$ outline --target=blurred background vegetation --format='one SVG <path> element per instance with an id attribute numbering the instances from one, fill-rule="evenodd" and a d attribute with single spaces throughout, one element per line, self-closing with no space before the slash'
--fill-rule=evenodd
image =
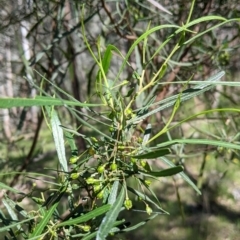
<path id="1" fill-rule="evenodd" d="M 39 0 L 0 0 L 0 95 L 10 97 L 34 97 L 37 93 L 36 88 L 31 87 L 32 80 L 40 87 L 41 79 L 40 73 L 80 101 L 84 101 L 92 95 L 98 67 L 91 57 L 83 40 L 81 25 L 82 4 L 85 3 L 84 21 L 87 37 L 92 49 L 96 50 L 96 44 L 100 38 L 103 50 L 109 43 L 119 48 L 124 56 L 136 38 L 146 31 L 149 23 L 152 27 L 164 24 L 181 25 L 186 22 L 192 1 L 175 0 L 155 1 L 137 0 L 115 1 Z M 157 194 L 164 209 L 170 212 L 171 216 L 160 216 L 141 228 L 126 235 L 112 237 L 118 239 L 140 239 L 166 240 L 239 239 L 240 229 L 240 184 L 239 175 L 240 165 L 239 152 L 216 147 L 202 146 L 175 145 L 171 158 L 176 164 L 183 164 L 187 174 L 203 193 L 200 197 L 178 177 L 168 178 L 154 183 Z M 0 134 L 0 181 L 26 192 L 30 191 L 34 182 L 39 190 L 47 188 L 43 181 L 23 177 L 21 173 L 31 171 L 46 172 L 45 168 L 54 168 L 57 161 L 52 137 L 48 131 L 40 107 L 24 108 L 0 109 Z M 154 89 L 157 102 L 181 91 L 183 86 L 177 82 L 187 80 L 192 77 L 196 80 L 203 80 L 221 70 L 226 72 L 224 81 L 240 81 L 240 23 L 236 22 L 224 25 L 207 33 L 202 37 L 181 47 L 180 51 L 171 58 L 167 72 L 158 87 Z M 200 117 L 182 125 L 171 133 L 173 138 L 205 138 L 239 142 L 239 114 L 220 113 Z M 197 112 L 213 108 L 238 107 L 240 100 L 238 88 L 219 85 L 216 88 L 184 104 L 174 119 L 175 123 Z M 214 15 L 230 18 L 240 18 L 240 3 L 236 0 L 202 0 L 195 3 L 192 20 L 203 16 Z M 146 83 L 150 79 L 166 59 L 178 40 L 173 38 L 163 50 L 151 60 L 146 72 Z M 147 43 L 147 53 L 150 57 L 162 43 L 173 33 L 175 29 L 166 28 L 152 34 Z M 63 126 L 78 128 L 79 134 L 88 134 L 90 130 L 83 126 L 64 108 L 58 108 Z M 167 109 L 144 121 L 142 128 L 151 122 L 156 133 L 161 129 L 171 113 L 171 109 Z M 141 70 L 143 46 L 140 44 L 128 60 L 133 68 Z M 195 25 L 193 32 L 202 32 L 219 23 L 212 21 Z M 142 213 L 130 212 L 125 216 L 131 223 L 142 218 Z M 79 151 L 87 149 L 87 144 L 82 137 L 75 137 Z M 111 74 L 114 75 L 121 62 L 116 56 L 111 66 Z M 134 71 L 130 68 L 124 71 L 123 78 L 130 80 Z M 53 96 L 54 88 L 45 82 L 42 88 Z M 4 173 L 17 171 L 19 174 L 8 175 Z M 163 11 L 156 6 L 156 2 L 163 6 Z M 164 135 L 158 142 L 170 136 Z M 79 112 L 83 109 L 75 107 Z M 0 199 L 4 194 L 0 192 Z M 156 165 L 162 164 L 156 161 Z"/>

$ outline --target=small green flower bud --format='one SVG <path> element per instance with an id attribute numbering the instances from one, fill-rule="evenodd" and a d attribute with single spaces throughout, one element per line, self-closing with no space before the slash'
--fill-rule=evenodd
<path id="1" fill-rule="evenodd" d="M 116 163 L 112 163 L 110 167 L 112 171 L 118 170 L 117 169 L 117 164 Z"/>
<path id="2" fill-rule="evenodd" d="M 147 163 L 146 160 L 141 160 L 140 163 L 143 168 L 145 167 Z"/>
<path id="3" fill-rule="evenodd" d="M 114 132 L 115 131 L 114 127 L 110 126 L 112 127 L 109 127 L 109 132 Z"/>
<path id="4" fill-rule="evenodd" d="M 72 189 L 79 189 L 80 186 L 77 184 L 72 184 Z"/>
<path id="5" fill-rule="evenodd" d="M 127 116 L 128 115 L 132 114 L 132 109 L 128 108 L 125 112 Z"/>
<path id="6" fill-rule="evenodd" d="M 32 200 L 36 202 L 38 204 L 43 204 L 44 202 L 44 200 L 39 198 L 33 197 L 32 196 Z"/>
<path id="7" fill-rule="evenodd" d="M 136 163 L 137 161 L 137 159 L 136 158 L 132 158 L 129 160 L 133 163 Z"/>
<path id="8" fill-rule="evenodd" d="M 150 216 L 152 214 L 152 210 L 147 203 L 146 207 L 146 211 Z"/>
<path id="9" fill-rule="evenodd" d="M 124 203 L 125 208 L 128 210 L 132 208 L 132 201 L 129 199 L 127 197 Z"/>
<path id="10" fill-rule="evenodd" d="M 88 149 L 89 154 L 92 156 L 97 152 L 91 147 Z"/>
<path id="11" fill-rule="evenodd" d="M 72 165 L 73 164 L 77 162 L 79 158 L 78 156 L 72 156 L 69 161 Z"/>
<path id="12" fill-rule="evenodd" d="M 122 85 L 126 85 L 130 82 L 128 80 L 124 80 L 122 83 Z"/>
<path id="13" fill-rule="evenodd" d="M 219 146 L 217 149 L 219 153 L 223 153 L 224 149 L 223 147 Z"/>
<path id="14" fill-rule="evenodd" d="M 103 187 L 99 184 L 100 185 L 94 185 L 93 189 L 94 193 L 98 193 L 101 189 Z"/>
<path id="15" fill-rule="evenodd" d="M 91 177 L 90 177 L 86 179 L 87 184 L 95 184 L 99 182 L 100 181 Z"/>
<path id="16" fill-rule="evenodd" d="M 100 165 L 100 167 L 99 165 L 97 169 L 98 173 L 103 173 L 105 169 L 105 165 Z"/>
<path id="17" fill-rule="evenodd" d="M 150 180 L 144 180 L 145 184 L 148 186 L 150 186 L 151 182 Z"/>
<path id="18" fill-rule="evenodd" d="M 91 141 L 92 139 L 96 144 L 98 141 L 95 137 L 91 137 Z"/>
<path id="19" fill-rule="evenodd" d="M 80 225 L 77 227 L 81 228 L 84 232 L 89 232 L 91 230 L 91 226 L 87 225 Z"/>
<path id="20" fill-rule="evenodd" d="M 77 179 L 79 177 L 80 173 L 73 173 L 69 176 L 73 179 Z"/>
<path id="21" fill-rule="evenodd" d="M 118 148 L 119 151 L 124 151 L 125 150 L 125 146 L 123 145 L 119 145 Z"/>
<path id="22" fill-rule="evenodd" d="M 102 191 L 97 194 L 97 199 L 102 199 L 104 194 L 104 191 Z"/>

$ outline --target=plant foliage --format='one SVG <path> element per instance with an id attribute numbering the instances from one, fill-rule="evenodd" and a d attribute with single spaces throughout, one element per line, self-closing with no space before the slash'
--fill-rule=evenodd
<path id="1" fill-rule="evenodd" d="M 86 34 L 86 28 L 84 15 L 85 9 L 82 5 L 80 24 L 84 43 L 94 62 L 97 72 L 88 97 L 84 101 L 80 101 L 63 90 L 51 79 L 35 71 L 41 78 L 41 85 L 31 81 L 32 86 L 39 91 L 38 97 L 30 98 L 0 98 L 0 108 L 6 108 L 40 106 L 47 125 L 52 134 L 57 154 L 59 167 L 55 169 L 56 178 L 47 181 L 51 186 L 46 193 L 36 196 L 34 190 L 26 194 L 2 183 L 1 187 L 20 196 L 22 201 L 26 197 L 35 203 L 33 211 L 26 211 L 16 203 L 6 194 L 3 203 L 6 211 L 0 213 L 0 217 L 4 226 L 0 230 L 7 231 L 7 239 L 19 239 L 19 235 L 25 239 L 94 239 L 103 240 L 108 236 L 137 229 L 152 219 L 163 214 L 168 214 L 167 209 L 163 209 L 153 188 L 151 182 L 160 178 L 176 176 L 184 180 L 200 195 L 200 191 L 194 182 L 186 175 L 182 164 L 175 165 L 169 157 L 174 147 L 180 144 L 202 144 L 231 149 L 239 149 L 239 145 L 234 143 L 221 140 L 195 139 L 174 139 L 168 138 L 162 141 L 163 137 L 170 133 L 180 125 L 200 116 L 222 111 L 239 112 L 237 108 L 212 109 L 200 112 L 175 123 L 174 119 L 184 103 L 205 92 L 210 90 L 219 84 L 225 72 L 221 70 L 204 80 L 193 81 L 191 76 L 183 81 L 178 94 L 159 100 L 156 99 L 156 93 L 163 79 L 174 64 L 173 58 L 186 47 L 201 39 L 204 35 L 226 24 L 231 24 L 238 19 L 228 19 L 218 16 L 204 16 L 192 20 L 194 5 L 194 0 L 187 21 L 181 25 L 169 24 L 154 26 L 150 23 L 142 34 L 137 36 L 125 55 L 117 46 L 103 43 L 99 37 L 94 47 Z M 119 216 L 122 211 L 134 211 L 134 201 L 139 201 L 142 205 L 142 211 L 146 213 L 146 220 L 140 222 L 133 226 Z M 61 120 L 60 106 L 65 108 L 81 125 L 89 129 L 89 134 L 82 134 L 73 128 L 65 127 Z M 170 115 L 160 130 L 150 121 L 144 124 L 149 118 L 154 119 L 158 113 L 167 108 L 171 109 Z M 151 39 L 164 29 L 169 29 L 169 33 L 154 52 L 149 50 Z M 149 68 L 153 63 L 153 58 L 165 51 L 170 44 L 167 55 L 151 76 L 146 77 Z M 88 147 L 84 150 L 77 149 L 74 138 L 78 136 L 82 137 Z M 194 27 L 206 23 L 214 23 L 211 27 L 205 30 L 196 32 Z M 116 59 L 121 62 L 119 69 L 112 74 L 113 63 Z M 39 52 L 31 64 L 36 64 L 43 56 L 43 52 Z M 54 94 L 50 94 L 43 86 L 50 84 L 54 90 Z M 133 66 L 130 59 L 133 55 L 137 56 L 137 67 Z M 130 69 L 132 74 L 130 78 L 126 79 L 123 74 Z M 164 163 L 166 167 L 156 167 L 152 161 Z M 62 214 L 63 205 L 68 205 L 66 214 Z M 231 82 L 222 82 L 223 85 L 238 84 Z M 71 150 L 72 156 L 67 156 L 67 149 Z M 86 196 L 78 196 L 84 189 Z M 173 38 L 176 43 L 172 47 Z M 137 50 L 142 47 L 141 53 Z M 7 211 L 8 217 L 4 216 Z"/>

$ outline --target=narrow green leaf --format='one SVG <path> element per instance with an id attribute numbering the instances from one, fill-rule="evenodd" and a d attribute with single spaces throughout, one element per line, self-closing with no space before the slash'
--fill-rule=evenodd
<path id="1" fill-rule="evenodd" d="M 58 154 L 58 158 L 63 170 L 63 171 L 67 172 L 68 170 L 68 166 L 66 158 L 64 141 L 63 132 L 62 128 L 60 127 L 61 123 L 58 117 L 57 112 L 53 109 L 51 113 L 51 124 L 53 136 L 57 153 Z"/>
<path id="2" fill-rule="evenodd" d="M 168 146 L 176 144 L 193 144 L 207 145 L 218 146 L 230 149 L 235 149 L 240 150 L 240 145 L 238 144 L 231 143 L 229 142 L 221 141 L 206 139 L 176 139 L 163 143 L 159 144 L 156 146 L 163 147 Z"/>
<path id="3" fill-rule="evenodd" d="M 112 187 L 111 192 L 108 199 L 108 204 L 109 204 L 113 205 L 116 200 L 118 191 L 119 181 L 117 180 L 113 183 Z"/>
<path id="4" fill-rule="evenodd" d="M 112 48 L 110 44 L 108 47 L 107 45 L 107 48 L 104 54 L 102 62 L 103 69 L 105 73 L 106 76 L 107 74 L 109 69 L 112 56 L 111 50 Z"/>
<path id="5" fill-rule="evenodd" d="M 146 172 L 139 170 L 140 173 L 145 174 L 145 173 L 152 176 L 157 177 L 165 177 L 174 175 L 179 173 L 183 171 L 184 168 L 181 166 L 178 166 L 174 167 L 160 171 L 155 172 L 151 171 Z"/>
<path id="6" fill-rule="evenodd" d="M 57 228 L 63 226 L 78 224 L 82 223 L 101 215 L 105 213 L 110 209 L 111 205 L 107 204 L 107 205 L 102 206 L 91 211 L 81 216 L 74 219 L 71 219 L 60 223 L 55 226 Z"/>
<path id="7" fill-rule="evenodd" d="M 114 225 L 114 223 L 117 218 L 122 207 L 125 196 L 125 190 L 123 186 L 115 202 L 111 207 L 111 208 L 103 219 L 98 231 L 96 239 L 98 240 L 102 240 L 106 239 L 106 238 Z"/>
<path id="8" fill-rule="evenodd" d="M 41 52 L 37 53 L 37 54 L 34 60 L 36 60 L 32 62 L 31 65 L 35 64 L 36 63 L 40 60 L 41 60 L 41 59 L 45 54 L 45 52 Z"/>
<path id="9" fill-rule="evenodd" d="M 18 224 L 16 226 L 19 232 L 23 232 L 24 231 L 21 224 L 19 223 L 17 214 L 15 213 L 16 209 L 18 211 L 20 210 L 20 206 L 19 206 L 13 201 L 7 197 L 6 198 L 2 200 L 2 201 L 8 212 L 11 217 L 11 219 L 18 222 Z"/>
<path id="10" fill-rule="evenodd" d="M 152 215 L 148 218 L 146 220 L 142 221 L 135 225 L 124 229 L 120 231 L 124 232 L 127 232 L 132 231 L 144 225 L 150 220 L 154 219 L 155 217 L 159 215 L 160 214 L 154 214 Z"/>
<path id="11" fill-rule="evenodd" d="M 198 91 L 190 92 L 186 92 L 181 94 L 181 102 L 188 100 L 205 92 L 216 86 L 216 84 L 215 82 L 219 81 L 225 74 L 225 72 L 223 70 L 215 75 L 206 80 L 208 82 L 206 83 L 202 82 L 204 83 L 195 86 L 195 87 L 192 88 Z M 145 113 L 146 114 L 141 115 L 129 120 L 128 123 L 129 125 L 135 123 L 133 122 L 138 122 L 145 118 L 154 114 L 166 108 L 170 107 L 175 104 L 177 99 L 179 98 L 179 94 L 175 95 L 160 101 L 154 104 L 151 105 L 153 106 L 157 105 L 161 105 L 153 110 Z M 140 111 L 141 111 L 144 107 L 140 109 L 137 110 Z M 212 83 L 212 84 L 210 83 L 211 81 Z"/>
<path id="12" fill-rule="evenodd" d="M 146 128 L 144 134 L 143 141 L 143 145 L 145 145 L 148 141 L 150 137 L 152 129 L 152 127 L 150 123 L 149 123 Z"/>
<path id="13" fill-rule="evenodd" d="M 193 183 L 189 177 L 183 172 L 179 173 L 179 175 L 193 188 L 200 196 L 201 194 L 201 193 L 197 186 Z M 174 164 L 169 160 L 165 157 L 161 157 L 162 160 L 170 166 L 175 167 L 176 165 Z"/>
<path id="14" fill-rule="evenodd" d="M 170 153 L 170 150 L 167 148 L 161 148 L 163 149 L 159 149 L 154 151 L 139 155 L 131 156 L 130 157 L 138 159 L 154 159 L 159 157 L 164 156 Z"/>
<path id="15" fill-rule="evenodd" d="M 97 231 L 96 231 L 92 233 L 87 235 L 83 238 L 80 240 L 88 240 L 92 239 L 97 235 Z M 119 225 L 125 222 L 124 218 L 123 220 L 117 221 L 114 223 L 114 227 Z M 79 234 L 75 234 L 77 235 L 72 235 L 72 238 L 75 238 L 79 236 Z M 111 233 L 112 232 L 115 232 L 113 231 L 112 230 L 115 228 L 111 229 Z"/>
<path id="16" fill-rule="evenodd" d="M 150 193 L 151 193 L 155 200 L 158 205 L 161 206 L 161 205 L 158 198 L 155 193 L 147 183 L 146 185 L 146 182 L 142 179 L 140 178 L 138 179 L 141 183 L 142 184 L 147 188 Z"/>
<path id="17" fill-rule="evenodd" d="M 67 141 L 70 147 L 72 154 L 74 153 L 76 156 L 78 153 L 78 149 L 76 145 L 75 140 L 73 136 L 74 134 L 69 133 L 71 132 L 65 131 L 64 130 L 64 134 Z"/>
<path id="18" fill-rule="evenodd" d="M 40 240 L 45 239 L 43 237 L 47 234 L 42 234 L 37 236 L 29 238 L 27 239 L 29 240 Z"/>
<path id="19" fill-rule="evenodd" d="M 0 98 L 0 108 L 4 108 L 21 107 L 41 106 L 62 106 L 67 105 L 72 106 L 91 107 L 102 106 L 102 104 L 95 104 L 83 103 L 76 101 L 71 101 L 60 99 L 53 98 L 49 97 L 37 97 L 35 98 Z"/>
<path id="20" fill-rule="evenodd" d="M 19 205 L 11 199 L 7 197 L 5 198 L 7 199 L 5 199 L 10 207 L 13 209 L 15 210 L 13 211 L 18 211 L 20 214 L 26 218 L 27 218 L 29 217 L 27 212 Z M 18 218 L 14 219 L 17 220 L 17 219 Z"/>
<path id="21" fill-rule="evenodd" d="M 47 225 L 53 214 L 53 213 L 58 205 L 58 202 L 57 202 L 48 210 L 47 210 L 45 215 L 43 217 L 42 215 L 42 220 L 38 223 L 34 231 L 31 235 L 30 238 L 38 236 L 42 233 L 44 229 Z"/>
<path id="22" fill-rule="evenodd" d="M 4 227 L 0 227 L 0 232 L 8 231 L 8 230 L 17 226 L 20 224 L 22 224 L 28 222 L 35 219 L 34 218 L 33 216 L 32 218 L 30 218 L 20 221 L 14 223 Z"/>
<path id="23" fill-rule="evenodd" d="M 128 186 L 127 189 L 134 194 L 143 199 L 143 200 L 153 204 L 154 205 L 160 210 L 163 212 L 161 213 L 169 214 L 167 211 L 163 210 L 160 206 L 150 199 L 147 195 L 140 192 L 139 191 Z"/>
<path id="24" fill-rule="evenodd" d="M 8 212 L 11 217 L 12 220 L 17 220 L 18 222 L 18 218 L 15 212 L 14 211 L 13 205 L 12 207 L 7 200 L 8 199 L 2 199 L 2 202 L 6 208 Z"/>
<path id="25" fill-rule="evenodd" d="M 46 178 L 56 179 L 56 177 L 54 176 L 50 176 L 45 174 L 32 172 L 22 172 L 12 171 L 10 172 L 0 173 L 0 176 L 7 176 L 19 174 L 23 176 L 44 176 Z M 0 182 L 0 188 L 6 189 L 15 193 L 17 193 L 21 194 L 21 192 L 19 192 L 19 191 L 4 184 Z M 51 184 L 55 184 L 53 183 L 51 182 Z"/>
<path id="26" fill-rule="evenodd" d="M 13 188 L 12 188 L 5 184 L 1 182 L 0 183 L 0 189 L 5 189 L 14 193 L 21 193 L 19 191 Z"/>

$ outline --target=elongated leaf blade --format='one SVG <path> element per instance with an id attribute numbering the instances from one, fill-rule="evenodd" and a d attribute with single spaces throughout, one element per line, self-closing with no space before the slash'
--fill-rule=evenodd
<path id="1" fill-rule="evenodd" d="M 201 193 L 197 186 L 193 183 L 191 179 L 183 172 L 179 173 L 179 175 L 193 188 L 200 196 L 201 194 Z M 171 167 L 177 166 L 165 157 L 161 157 L 162 160 L 170 166 L 173 166 Z"/>
<path id="2" fill-rule="evenodd" d="M 34 218 L 33 216 L 32 218 L 30 218 L 17 222 L 4 227 L 2 227 L 0 228 L 0 232 L 4 232 L 7 231 L 12 228 L 16 227 L 20 224 L 22 224 L 28 222 L 35 219 Z"/>
<path id="3" fill-rule="evenodd" d="M 240 145 L 224 141 L 213 140 L 207 139 L 176 139 L 163 143 L 159 144 L 156 146 L 163 147 L 168 146 L 176 144 L 190 144 L 209 145 L 222 147 L 232 149 L 240 150 Z"/>
<path id="4" fill-rule="evenodd" d="M 43 216 L 41 221 L 39 222 L 34 231 L 31 235 L 30 238 L 35 237 L 41 235 L 44 229 L 47 225 L 49 221 L 53 214 L 53 213 L 58 205 L 58 202 L 56 203 L 47 211 L 46 210 L 46 214 Z"/>
<path id="5" fill-rule="evenodd" d="M 108 46 L 105 52 L 103 57 L 102 64 L 102 65 L 106 76 L 107 74 L 110 66 L 112 55 L 111 50 L 111 46 L 112 45 Z"/>
<path id="6" fill-rule="evenodd" d="M 102 222 L 99 228 L 96 239 L 99 240 L 105 240 L 111 230 L 114 225 L 115 221 L 117 218 L 122 207 L 125 195 L 125 190 L 123 185 L 118 197 L 114 203 L 111 207 L 111 208 L 102 221 Z"/>
<path id="7" fill-rule="evenodd" d="M 144 134 L 143 141 L 143 145 L 145 145 L 148 141 L 149 140 L 152 129 L 152 127 L 150 123 L 149 123 L 146 128 Z"/>
<path id="8" fill-rule="evenodd" d="M 0 189 L 5 189 L 14 193 L 21 193 L 19 191 L 1 182 L 0 183 Z"/>
<path id="9" fill-rule="evenodd" d="M 94 232 L 88 235 L 81 239 L 82 240 L 88 240 L 92 239 L 97 235 L 97 231 Z M 117 226 L 125 222 L 124 218 L 123 220 L 117 221 L 114 223 L 114 226 Z M 71 236 L 74 238 L 78 236 L 76 235 Z M 113 232 L 115 231 L 113 231 L 115 227 L 110 231 Z"/>
<path id="10" fill-rule="evenodd" d="M 64 141 L 63 132 L 62 128 L 60 127 L 61 123 L 58 117 L 57 112 L 53 109 L 51 113 L 51 124 L 53 136 L 57 153 L 58 154 L 58 158 L 63 170 L 63 171 L 67 172 L 68 170 L 68 166 L 66 158 Z"/>
<path id="11" fill-rule="evenodd" d="M 12 205 L 10 203 L 9 205 L 8 199 L 3 199 L 2 202 L 6 208 L 8 212 L 11 217 L 12 220 L 18 220 L 17 214 L 16 214 Z"/>
<path id="12" fill-rule="evenodd" d="M 119 183 L 120 182 L 116 180 L 113 184 L 110 195 L 109 194 L 108 203 L 109 204 L 113 205 L 116 200 L 117 196 L 118 189 Z"/>
<path id="13" fill-rule="evenodd" d="M 179 173 L 183 171 L 183 167 L 181 166 L 178 166 L 174 167 L 157 172 L 159 171 L 157 171 L 153 172 L 155 171 L 148 171 L 147 174 L 155 177 L 165 177 L 174 175 Z M 144 173 L 146 172 L 144 172 L 139 170 L 139 172 Z"/>
<path id="14" fill-rule="evenodd" d="M 139 155 L 131 156 L 130 157 L 138 159 L 154 159 L 159 157 L 164 156 L 170 153 L 170 150 L 166 148 L 161 148 L 163 149 L 160 149 L 153 151 L 143 154 Z"/>
<path id="15" fill-rule="evenodd" d="M 150 220 L 154 219 L 155 217 L 159 215 L 160 214 L 154 214 L 152 215 L 148 218 L 146 220 L 142 221 L 135 225 L 124 229 L 121 231 L 126 232 L 132 231 L 144 225 Z"/>
<path id="16" fill-rule="evenodd" d="M 56 225 L 56 228 L 63 226 L 78 224 L 85 222 L 89 220 L 97 217 L 107 212 L 111 207 L 112 206 L 108 204 L 103 206 L 102 206 L 91 211 L 79 217 L 62 222 Z"/>
<path id="17" fill-rule="evenodd" d="M 145 201 L 146 201 L 153 204 L 154 205 L 160 210 L 163 212 L 161 213 L 169 214 L 168 212 L 164 210 L 156 203 L 145 194 L 144 194 L 137 190 L 128 186 L 127 189 L 131 192 Z"/>
<path id="18" fill-rule="evenodd" d="M 220 72 L 206 80 L 207 82 L 208 83 L 204 83 L 194 86 L 196 87 L 192 88 L 198 91 L 190 92 L 186 92 L 181 94 L 180 102 L 181 101 L 182 102 L 188 100 L 205 92 L 216 86 L 216 83 L 214 83 L 218 81 L 226 74 L 224 73 L 226 72 L 222 71 Z M 157 103 L 153 104 L 153 106 L 156 105 L 162 105 L 145 114 L 135 118 L 131 119 L 128 123 L 131 124 L 135 122 L 139 122 L 139 121 L 160 111 L 166 108 L 173 106 L 176 102 L 176 101 L 179 97 L 179 94 L 172 96 L 161 101 Z M 139 111 L 142 109 L 138 109 Z M 210 83 L 211 81 L 212 83 L 212 84 Z"/>
<path id="19" fill-rule="evenodd" d="M 0 108 L 4 108 L 21 107 L 41 106 L 62 106 L 67 105 L 71 106 L 90 107 L 100 106 L 103 104 L 95 104 L 83 103 L 76 101 L 71 101 L 59 99 L 48 97 L 38 97 L 34 98 L 0 98 Z"/>

